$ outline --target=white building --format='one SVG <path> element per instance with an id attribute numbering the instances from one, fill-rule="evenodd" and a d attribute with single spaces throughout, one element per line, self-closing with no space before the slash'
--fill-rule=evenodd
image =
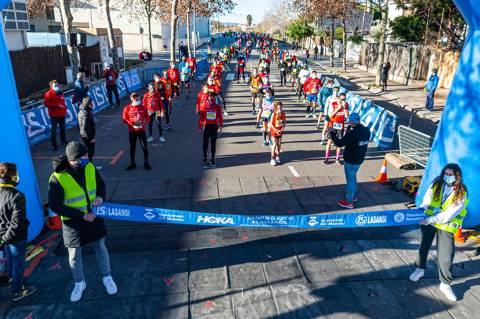
<path id="1" fill-rule="evenodd" d="M 27 43 L 26 32 L 30 30 L 28 15 L 26 5 L 26 0 L 13 0 L 6 9 L 2 10 L 2 23 L 4 27 L 7 44 L 10 51 L 21 50 L 27 47 Z"/>
<path id="2" fill-rule="evenodd" d="M 149 50 L 148 29 L 148 25 L 146 19 L 139 14 L 137 18 L 132 18 L 123 11 L 117 8 L 111 8 L 111 16 L 113 27 L 121 30 L 123 35 L 123 45 L 126 54 L 138 54 L 141 49 Z M 107 24 L 103 9 L 94 1 L 82 3 L 81 7 L 75 8 L 71 11 L 74 17 L 73 26 L 81 28 L 106 28 Z M 170 45 L 170 23 L 163 23 L 157 19 L 152 19 L 152 45 L 154 52 L 168 50 Z M 60 24 L 61 19 L 59 9 L 55 8 L 53 11 L 53 19 L 32 19 L 31 23 L 34 27 L 35 31 L 52 32 L 51 28 L 57 28 Z M 203 17 L 196 17 L 196 29 L 198 36 L 198 44 L 205 42 L 210 38 L 210 23 L 209 18 Z M 180 21 L 177 33 L 177 37 L 181 40 L 185 41 L 186 37 L 186 25 Z M 191 19 L 193 33 L 193 16 Z M 178 41 L 175 47 L 178 47 Z"/>

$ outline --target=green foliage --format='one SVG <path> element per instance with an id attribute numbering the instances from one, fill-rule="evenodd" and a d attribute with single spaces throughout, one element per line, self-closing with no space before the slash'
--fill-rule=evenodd
<path id="1" fill-rule="evenodd" d="M 359 34 L 355 34 L 351 36 L 347 39 L 350 41 L 356 44 L 361 44 L 362 42 L 362 36 Z"/>
<path id="2" fill-rule="evenodd" d="M 424 36 L 426 25 L 426 20 L 416 15 L 411 15 L 409 16 L 400 16 L 396 18 L 390 22 L 390 27 L 392 31 L 392 35 L 397 39 L 401 41 L 412 42 L 418 42 L 422 41 Z"/>
<path id="3" fill-rule="evenodd" d="M 341 28 L 340 26 L 336 28 L 334 34 L 334 38 L 338 40 L 342 40 L 343 39 L 343 35 L 344 31 L 342 26 Z"/>
<path id="4" fill-rule="evenodd" d="M 297 20 L 292 21 L 287 28 L 286 32 L 287 36 L 296 40 L 301 40 L 309 37 L 313 35 L 314 35 L 314 30 L 305 20 L 301 19 L 297 19 Z"/>
<path id="5" fill-rule="evenodd" d="M 251 14 L 248 14 L 246 17 L 247 25 L 250 26 L 252 25 L 253 18 Z"/>

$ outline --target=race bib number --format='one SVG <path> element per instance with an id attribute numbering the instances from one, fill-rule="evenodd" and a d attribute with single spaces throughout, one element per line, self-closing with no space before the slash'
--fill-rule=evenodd
<path id="1" fill-rule="evenodd" d="M 263 117 L 268 118 L 271 116 L 272 112 L 269 108 L 268 110 L 263 111 Z"/>
<path id="2" fill-rule="evenodd" d="M 333 123 L 333 128 L 337 130 L 341 130 L 343 128 L 343 124 L 339 123 Z"/>
<path id="3" fill-rule="evenodd" d="M 156 116 L 157 117 L 161 117 L 162 113 L 161 111 L 157 111 L 155 112 Z"/>
<path id="4" fill-rule="evenodd" d="M 311 91 L 312 94 L 316 94 L 317 93 L 317 89 L 315 88 L 314 87 Z"/>
<path id="5" fill-rule="evenodd" d="M 283 127 L 284 125 L 284 121 L 282 120 L 277 120 L 275 126 L 278 127 Z"/>
<path id="6" fill-rule="evenodd" d="M 207 120 L 216 120 L 216 112 L 207 112 Z"/>
<path id="7" fill-rule="evenodd" d="M 283 72 L 285 71 L 285 68 L 283 68 L 279 69 Z"/>

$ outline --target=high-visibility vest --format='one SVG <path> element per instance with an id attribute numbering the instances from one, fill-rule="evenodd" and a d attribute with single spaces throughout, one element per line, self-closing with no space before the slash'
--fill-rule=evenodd
<path id="1" fill-rule="evenodd" d="M 449 222 L 445 224 L 435 224 L 432 225 L 438 229 L 444 230 L 451 233 L 456 233 L 457 231 L 462 225 L 464 219 L 467 214 L 466 208 L 469 202 L 467 197 L 467 193 L 464 193 L 465 198 L 464 203 L 464 209 L 455 217 Z M 443 197 L 443 189 L 440 194 L 439 198 L 432 198 L 432 201 L 425 211 L 425 214 L 429 216 L 435 216 L 434 209 L 437 208 L 441 208 L 441 212 L 445 211 L 453 202 L 454 192 L 451 193 L 446 200 L 445 200 L 442 205 L 441 200 Z M 432 191 L 435 195 L 435 187 L 433 187 Z"/>
<path id="2" fill-rule="evenodd" d="M 87 193 L 90 204 L 96 199 L 96 191 L 97 187 L 96 182 L 96 176 L 95 167 L 92 163 L 88 163 L 85 168 L 85 174 L 86 192 L 75 180 L 68 172 L 63 172 L 59 173 L 55 172 L 51 175 L 50 180 L 54 175 L 64 190 L 64 205 L 68 207 L 74 208 L 79 210 L 86 214 L 88 213 L 88 208 Z M 61 216 L 61 220 L 68 220 L 68 217 Z"/>

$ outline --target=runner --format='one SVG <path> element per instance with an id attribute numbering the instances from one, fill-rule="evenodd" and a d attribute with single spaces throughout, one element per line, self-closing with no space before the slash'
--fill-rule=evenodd
<path id="1" fill-rule="evenodd" d="M 281 143 L 284 130 L 286 126 L 286 118 L 285 113 L 283 110 L 283 106 L 282 102 L 275 101 L 274 106 L 274 113 L 269 123 L 270 134 L 273 140 L 273 147 L 271 153 L 271 158 L 270 165 L 275 166 L 281 164 L 280 160 L 279 155 L 281 151 Z"/>
<path id="2" fill-rule="evenodd" d="M 288 68 L 287 63 L 283 60 L 279 59 L 278 66 L 279 71 L 280 75 L 280 85 L 281 87 L 286 86 L 287 68 Z"/>
<path id="3" fill-rule="evenodd" d="M 302 96 L 305 104 L 306 103 L 306 99 L 305 92 L 303 86 L 309 77 L 310 76 L 310 72 L 307 65 L 303 65 L 303 66 L 298 75 L 299 80 L 298 84 L 297 95 L 298 93 L 298 98 L 299 102 Z"/>
<path id="4" fill-rule="evenodd" d="M 175 67 L 175 63 L 173 62 L 170 63 L 170 67 L 168 70 L 168 75 L 171 80 L 172 80 L 173 88 L 173 92 L 174 96 L 180 97 L 179 84 L 180 86 L 180 74 L 179 69 Z"/>
<path id="5" fill-rule="evenodd" d="M 163 99 L 164 104 L 166 124 L 166 130 L 169 131 L 171 130 L 170 121 L 170 116 L 172 112 L 173 106 L 173 82 L 169 76 L 168 75 L 168 71 L 164 69 L 163 73 L 163 77 L 160 78 L 160 82 L 163 88 L 164 96 L 164 101 Z M 159 75 L 157 74 L 155 78 L 155 82 L 157 86 L 158 84 L 157 79 Z M 157 90 L 161 90 L 158 87 Z"/>
<path id="6" fill-rule="evenodd" d="M 317 78 L 317 71 L 312 71 L 310 76 L 305 82 L 303 86 L 304 91 L 307 95 L 307 99 L 306 118 L 311 118 L 312 116 L 316 119 L 315 111 L 317 107 L 318 102 L 317 96 L 320 88 L 322 84 L 320 79 Z"/>
<path id="7" fill-rule="evenodd" d="M 257 116 L 256 128 L 260 128 L 260 119 L 262 119 L 263 124 L 262 128 L 263 136 L 263 145 L 268 146 L 270 143 L 270 138 L 267 139 L 269 131 L 268 126 L 271 117 L 273 112 L 274 98 L 271 90 L 266 90 L 265 95 L 262 101 L 262 105 Z"/>
<path id="8" fill-rule="evenodd" d="M 189 99 L 190 91 L 190 79 L 192 75 L 191 71 L 192 72 L 188 62 L 187 62 L 185 57 L 182 58 L 182 64 L 181 62 L 179 66 L 180 70 L 180 81 L 182 89 L 182 90 L 186 90 L 186 97 L 187 101 Z"/>
<path id="9" fill-rule="evenodd" d="M 216 99 L 213 93 L 210 93 L 210 96 L 206 99 L 204 108 L 200 108 L 199 125 L 199 131 L 203 131 L 203 164 L 204 168 L 215 168 L 216 166 L 215 162 L 216 142 L 219 132 L 221 132 L 223 125 L 222 109 L 220 105 L 216 102 Z M 211 143 L 210 162 L 208 162 L 208 150 L 209 142 Z"/>
<path id="10" fill-rule="evenodd" d="M 251 92 L 252 113 L 253 116 L 257 113 L 256 104 L 257 99 L 261 99 L 261 93 L 260 89 L 261 89 L 263 83 L 262 79 L 257 73 L 257 69 L 253 69 L 249 80 L 249 84 Z"/>
<path id="11" fill-rule="evenodd" d="M 329 120 L 328 125 L 329 129 L 334 130 L 334 133 L 338 139 L 342 139 L 344 133 L 345 127 L 345 118 L 349 117 L 348 103 L 346 103 L 346 93 L 340 93 L 337 101 L 332 102 L 332 106 L 331 113 L 329 113 Z M 333 141 L 329 133 L 326 149 L 324 163 L 329 165 L 329 156 Z M 337 165 L 343 165 L 340 161 L 341 149 L 340 147 L 336 147 L 336 161 Z"/>
<path id="12" fill-rule="evenodd" d="M 237 84 L 238 84 L 240 79 L 240 75 L 242 76 L 244 84 L 246 83 L 245 78 L 245 58 L 244 58 L 242 53 L 240 53 L 237 59 Z"/>
<path id="13" fill-rule="evenodd" d="M 148 124 L 148 128 L 149 136 L 147 140 L 149 143 L 154 141 L 153 132 L 153 123 L 155 122 L 159 130 L 159 139 L 160 143 L 165 143 L 166 141 L 162 133 L 162 129 L 161 120 L 164 116 L 165 111 L 164 108 L 163 98 L 159 91 L 156 91 L 155 84 L 151 83 L 148 86 L 148 92 L 144 95 L 143 100 L 143 105 L 147 110 L 150 119 Z M 164 88 L 160 86 L 163 89 Z"/>
<path id="14" fill-rule="evenodd" d="M 135 92 L 130 95 L 131 103 L 124 108 L 123 113 L 123 121 L 128 125 L 130 150 L 130 164 L 125 170 L 130 171 L 136 168 L 135 155 L 137 139 L 140 140 L 140 144 L 143 151 L 144 159 L 144 167 L 147 171 L 152 169 L 148 161 L 148 149 L 145 131 L 146 125 L 150 120 L 146 109 L 142 104 L 139 94 Z"/>
<path id="15" fill-rule="evenodd" d="M 189 56 L 186 60 L 189 66 L 191 71 L 190 74 L 190 82 L 193 87 L 195 87 L 195 76 L 197 72 L 197 61 L 195 57 Z"/>
<path id="16" fill-rule="evenodd" d="M 333 93 L 333 86 L 334 82 L 332 79 L 328 79 L 326 85 L 323 86 L 320 90 L 318 94 L 319 115 L 318 118 L 317 125 L 317 129 L 320 129 L 320 125 L 323 117 L 327 100 Z M 322 141 L 324 138 L 324 136 L 322 136 Z"/>
<path id="17" fill-rule="evenodd" d="M 324 124 L 321 137 L 321 145 L 326 145 L 327 141 L 325 140 L 325 136 L 327 131 L 329 119 L 329 115 L 332 109 L 332 103 L 338 100 L 338 98 L 340 87 L 338 86 L 334 86 L 333 89 L 333 94 L 327 98 L 326 102 L 325 103 L 325 107 L 324 111 L 325 117 Z"/>

